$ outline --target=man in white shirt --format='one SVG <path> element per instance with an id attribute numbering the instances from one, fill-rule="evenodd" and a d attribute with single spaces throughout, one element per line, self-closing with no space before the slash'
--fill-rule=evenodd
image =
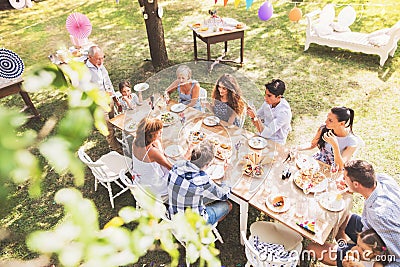
<path id="1" fill-rule="evenodd" d="M 291 129 L 292 112 L 289 104 L 283 97 L 285 90 L 285 83 L 278 79 L 276 79 L 269 83 L 265 84 L 266 88 L 264 98 L 265 101 L 257 112 L 251 107 L 247 107 L 247 113 L 254 125 L 260 133 L 261 136 L 281 144 L 285 144 L 288 134 Z"/>
<path id="2" fill-rule="evenodd" d="M 112 83 L 110 79 L 107 71 L 103 64 L 104 60 L 104 54 L 101 48 L 97 46 L 93 46 L 89 48 L 88 55 L 88 60 L 86 61 L 86 65 L 89 69 L 91 73 L 91 82 L 97 84 L 100 91 L 101 90 L 106 91 L 113 100 L 110 105 L 111 111 L 105 114 L 105 118 L 109 134 L 106 138 L 109 145 L 110 149 L 114 150 L 122 154 L 122 146 L 115 137 L 114 126 L 108 121 L 114 117 L 114 102 L 119 107 L 121 106 L 117 99 Z"/>

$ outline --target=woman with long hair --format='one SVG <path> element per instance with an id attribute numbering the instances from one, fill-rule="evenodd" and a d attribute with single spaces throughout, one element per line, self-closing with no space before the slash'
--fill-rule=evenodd
<path id="1" fill-rule="evenodd" d="M 320 151 L 312 157 L 329 165 L 335 163 L 342 170 L 344 166 L 344 163 L 350 159 L 355 152 L 359 144 L 359 140 L 353 133 L 354 112 L 352 109 L 345 107 L 333 107 L 328 114 L 324 125 L 320 127 L 310 144 L 302 145 L 298 147 L 298 150 L 306 150 L 318 147 Z"/>
<path id="2" fill-rule="evenodd" d="M 235 77 L 230 74 L 223 74 L 217 81 L 213 89 L 212 94 L 212 98 L 211 109 L 218 118 L 227 122 L 235 125 L 239 127 L 242 123 L 241 118 L 244 111 L 245 104 L 242 97 L 242 93 L 238 83 Z"/>

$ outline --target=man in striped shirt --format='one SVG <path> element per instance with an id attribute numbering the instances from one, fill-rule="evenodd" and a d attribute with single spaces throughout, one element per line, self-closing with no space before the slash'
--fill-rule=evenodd
<path id="1" fill-rule="evenodd" d="M 171 216 L 179 212 L 184 212 L 185 208 L 190 208 L 201 215 L 207 222 L 212 225 L 221 220 L 227 215 L 232 208 L 231 202 L 227 201 L 230 193 L 230 188 L 223 184 L 219 186 L 212 181 L 204 170 L 208 167 L 214 157 L 214 147 L 210 142 L 204 141 L 200 145 L 195 147 L 192 151 L 190 161 L 178 161 L 172 168 L 169 173 L 168 180 L 168 196 L 169 212 Z"/>

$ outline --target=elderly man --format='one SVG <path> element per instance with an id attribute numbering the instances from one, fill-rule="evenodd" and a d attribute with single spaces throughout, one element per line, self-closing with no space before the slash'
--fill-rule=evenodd
<path id="1" fill-rule="evenodd" d="M 86 65 L 89 69 L 91 73 L 91 81 L 99 86 L 99 89 L 105 91 L 112 97 L 113 101 L 111 101 L 111 111 L 105 114 L 105 118 L 109 134 L 106 138 L 109 145 L 110 149 L 114 150 L 122 154 L 122 145 L 118 141 L 115 136 L 113 125 L 108 120 L 114 117 L 114 102 L 119 107 L 121 106 L 116 97 L 115 92 L 107 71 L 103 64 L 104 60 L 104 54 L 101 48 L 97 46 L 93 46 L 89 48 L 88 56 L 88 60 L 86 61 Z"/>

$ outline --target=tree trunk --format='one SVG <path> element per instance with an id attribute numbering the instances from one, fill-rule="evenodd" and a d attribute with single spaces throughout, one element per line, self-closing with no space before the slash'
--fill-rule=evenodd
<path id="1" fill-rule="evenodd" d="M 164 38 L 164 32 L 162 23 L 162 19 L 158 15 L 158 0 L 138 0 L 142 11 L 146 27 L 151 57 L 153 67 L 157 70 L 167 67 L 169 62 Z"/>

